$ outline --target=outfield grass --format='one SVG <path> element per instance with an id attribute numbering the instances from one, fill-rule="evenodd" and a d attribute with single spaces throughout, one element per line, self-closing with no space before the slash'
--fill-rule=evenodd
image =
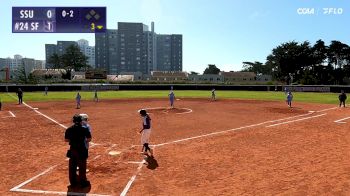
<path id="1" fill-rule="evenodd" d="M 243 99 L 266 100 L 285 100 L 286 95 L 282 92 L 264 91 L 216 91 L 217 99 Z M 167 98 L 169 91 L 100 91 L 98 93 L 99 99 L 116 99 L 139 98 Z M 24 92 L 23 101 L 51 101 L 70 100 L 74 101 L 77 92 L 49 92 L 47 97 L 42 92 Z M 338 103 L 338 94 L 334 93 L 309 93 L 295 92 L 293 101 L 305 102 L 318 103 L 326 103 L 333 104 Z M 176 90 L 175 93 L 176 98 L 205 98 L 209 99 L 211 96 L 211 91 L 187 90 Z M 0 93 L 0 97 L 2 100 L 2 102 L 17 102 L 14 98 L 5 93 Z M 80 92 L 83 100 L 92 100 L 95 92 Z M 16 93 L 9 93 L 12 95 L 16 97 Z"/>

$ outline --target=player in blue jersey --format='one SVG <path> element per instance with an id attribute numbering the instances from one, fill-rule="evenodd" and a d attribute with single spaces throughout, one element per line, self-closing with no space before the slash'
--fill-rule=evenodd
<path id="1" fill-rule="evenodd" d="M 76 96 L 76 108 L 79 109 L 80 109 L 81 105 L 80 106 L 81 96 L 79 92 L 78 92 Z"/>
<path id="2" fill-rule="evenodd" d="M 170 103 L 170 107 L 173 108 L 174 108 L 174 105 L 175 95 L 173 91 L 173 89 L 171 86 L 171 90 L 169 94 L 168 95 Z"/>
<path id="3" fill-rule="evenodd" d="M 293 96 L 291 92 L 289 91 L 287 94 L 287 98 L 286 96 L 287 100 L 286 101 L 289 107 L 292 107 L 292 102 Z"/>

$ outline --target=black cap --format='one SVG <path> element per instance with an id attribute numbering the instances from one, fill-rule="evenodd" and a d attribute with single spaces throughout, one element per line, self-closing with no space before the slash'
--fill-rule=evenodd
<path id="1" fill-rule="evenodd" d="M 77 124 L 82 122 L 82 118 L 79 114 L 75 114 L 73 117 L 73 123 Z"/>
<path id="2" fill-rule="evenodd" d="M 147 114 L 146 110 L 145 109 L 141 109 L 140 111 L 139 109 L 139 113 L 144 116 Z"/>

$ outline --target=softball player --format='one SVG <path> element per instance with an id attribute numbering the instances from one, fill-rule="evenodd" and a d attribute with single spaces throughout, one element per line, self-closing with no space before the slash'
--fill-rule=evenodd
<path id="1" fill-rule="evenodd" d="M 77 106 L 75 107 L 78 109 L 80 109 L 81 105 L 80 107 L 81 95 L 80 96 L 79 91 L 76 96 L 76 102 Z"/>
<path id="2" fill-rule="evenodd" d="M 289 107 L 292 107 L 292 102 L 293 96 L 291 92 L 289 91 L 287 95 L 287 100 L 286 100 Z"/>
<path id="3" fill-rule="evenodd" d="M 147 113 L 146 110 L 142 109 L 138 111 L 139 112 L 142 118 L 142 128 L 140 132 L 138 133 L 142 134 L 141 136 L 142 152 L 144 155 L 148 155 L 148 152 L 150 152 L 150 156 L 153 157 L 153 151 L 149 146 L 149 139 L 151 132 L 151 119 Z"/>
<path id="4" fill-rule="evenodd" d="M 97 92 L 97 88 L 94 93 L 94 101 L 97 102 L 99 101 Z"/>
<path id="5" fill-rule="evenodd" d="M 168 94 L 170 102 L 171 109 L 172 108 L 174 108 L 174 105 L 175 95 L 172 89 L 169 94 Z"/>
<path id="6" fill-rule="evenodd" d="M 212 101 L 216 101 L 216 99 L 215 88 L 213 88 L 211 92 L 212 92 L 212 98 L 211 96 Z"/>

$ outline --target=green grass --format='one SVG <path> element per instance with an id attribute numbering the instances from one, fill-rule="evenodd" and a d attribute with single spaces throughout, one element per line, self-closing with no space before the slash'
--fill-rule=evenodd
<path id="1" fill-rule="evenodd" d="M 217 99 L 244 99 L 267 100 L 285 100 L 286 95 L 282 92 L 264 91 L 216 91 Z M 169 91 L 102 91 L 97 93 L 100 99 L 116 99 L 139 98 L 167 98 Z M 24 92 L 23 101 L 50 101 L 71 100 L 75 100 L 76 92 L 49 92 L 48 96 L 44 96 L 43 92 Z M 338 94 L 334 93 L 307 93 L 295 92 L 293 101 L 305 102 L 318 103 L 326 103 L 333 104 L 338 103 Z M 175 92 L 176 98 L 210 98 L 211 95 L 211 91 L 181 90 L 176 90 Z M 0 97 L 2 100 L 2 102 L 15 102 L 16 100 L 10 96 L 4 93 L 0 93 Z M 80 92 L 83 100 L 92 100 L 95 92 Z M 9 93 L 12 95 L 16 97 L 16 93 Z"/>

